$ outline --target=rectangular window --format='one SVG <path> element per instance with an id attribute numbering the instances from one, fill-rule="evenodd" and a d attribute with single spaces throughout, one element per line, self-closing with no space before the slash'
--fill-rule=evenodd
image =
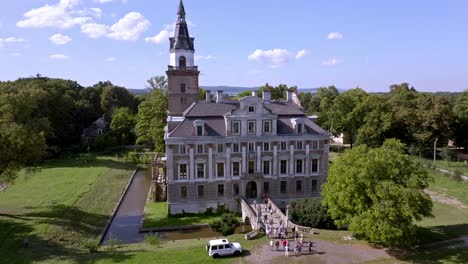
<path id="1" fill-rule="evenodd" d="M 302 150 L 303 148 L 303 142 L 301 141 L 297 141 L 296 143 L 296 147 L 298 150 Z"/>
<path id="2" fill-rule="evenodd" d="M 255 107 L 253 106 L 249 106 L 248 108 L 248 112 L 253 113 L 255 112 Z"/>
<path id="3" fill-rule="evenodd" d="M 239 184 L 238 183 L 234 183 L 233 185 L 233 189 L 234 195 L 239 195 Z"/>
<path id="4" fill-rule="evenodd" d="M 270 142 L 263 142 L 263 151 L 270 151 Z"/>
<path id="5" fill-rule="evenodd" d="M 280 184 L 280 193 L 284 193 L 283 194 L 287 192 L 287 182 L 285 181 L 281 181 Z"/>
<path id="6" fill-rule="evenodd" d="M 265 193 L 269 193 L 270 192 L 269 183 L 270 182 L 264 182 L 263 187 L 263 192 Z"/>
<path id="7" fill-rule="evenodd" d="M 223 197 L 224 195 L 224 184 L 218 184 L 218 197 Z"/>
<path id="8" fill-rule="evenodd" d="M 255 152 L 255 143 L 248 143 L 248 151 L 251 152 Z"/>
<path id="9" fill-rule="evenodd" d="M 232 170 L 233 176 L 240 176 L 240 162 L 233 162 L 232 165 Z"/>
<path id="10" fill-rule="evenodd" d="M 248 163 L 248 172 L 249 174 L 253 174 L 255 171 L 255 162 L 251 160 L 249 160 Z"/>
<path id="11" fill-rule="evenodd" d="M 264 120 L 263 123 L 263 132 L 266 133 L 271 133 L 271 120 Z"/>
<path id="12" fill-rule="evenodd" d="M 270 161 L 263 161 L 263 171 L 264 175 L 270 175 Z"/>
<path id="13" fill-rule="evenodd" d="M 197 195 L 199 199 L 203 199 L 204 197 L 204 185 L 198 185 L 197 188 Z"/>
<path id="14" fill-rule="evenodd" d="M 312 159 L 312 163 L 311 170 L 312 173 L 317 173 L 318 171 L 318 159 Z"/>
<path id="15" fill-rule="evenodd" d="M 287 148 L 287 142 L 281 142 L 280 145 L 280 150 L 286 150 Z"/>
<path id="16" fill-rule="evenodd" d="M 187 164 L 180 164 L 179 167 L 179 173 L 180 179 L 187 179 Z"/>
<path id="17" fill-rule="evenodd" d="M 297 180 L 296 183 L 296 191 L 297 193 L 301 193 L 302 191 L 302 180 Z"/>
<path id="18" fill-rule="evenodd" d="M 316 141 L 312 141 L 312 149 L 318 149 L 318 142 Z"/>
<path id="19" fill-rule="evenodd" d="M 187 199 L 187 186 L 181 186 L 180 189 L 180 195 L 181 199 Z"/>
<path id="20" fill-rule="evenodd" d="M 204 163 L 197 163 L 197 178 L 204 178 L 205 176 L 205 174 Z"/>
<path id="21" fill-rule="evenodd" d="M 232 129 L 232 134 L 240 134 L 240 121 L 232 121 L 232 126 L 231 131 Z"/>
<path id="22" fill-rule="evenodd" d="M 303 124 L 297 124 L 297 133 L 303 133 Z"/>
<path id="23" fill-rule="evenodd" d="M 255 131 L 256 121 L 254 120 L 248 120 L 248 134 L 255 134 L 255 133 L 256 129 Z"/>
<path id="24" fill-rule="evenodd" d="M 186 154 L 186 146 L 184 145 L 179 145 L 179 154 Z"/>
<path id="25" fill-rule="evenodd" d="M 200 144 L 198 145 L 197 146 L 197 153 L 200 154 L 204 153 L 204 145 Z"/>
<path id="26" fill-rule="evenodd" d="M 219 153 L 223 153 L 224 151 L 224 145 L 222 144 L 218 144 L 217 147 L 217 152 Z"/>
<path id="27" fill-rule="evenodd" d="M 234 143 L 233 146 L 233 151 L 234 153 L 238 153 L 240 150 L 239 144 L 238 143 Z"/>
<path id="28" fill-rule="evenodd" d="M 217 162 L 217 177 L 224 177 L 225 174 L 224 169 L 224 164 L 223 162 L 219 162 L 218 164 Z"/>
<path id="29" fill-rule="evenodd" d="M 303 173 L 303 160 L 296 160 L 296 173 L 299 174 Z"/>
<path id="30" fill-rule="evenodd" d="M 180 86 L 181 90 L 181 93 L 185 93 L 186 91 L 186 84 L 185 83 L 181 83 L 181 88 Z"/>
<path id="31" fill-rule="evenodd" d="M 317 190 L 317 180 L 312 180 L 312 184 L 311 188 L 312 192 L 316 192 Z"/>
<path id="32" fill-rule="evenodd" d="M 280 174 L 287 174 L 287 160 L 281 160 L 280 163 Z"/>
<path id="33" fill-rule="evenodd" d="M 203 127 L 199 125 L 199 126 L 196 127 L 197 135 L 198 136 L 202 136 L 203 134 Z"/>

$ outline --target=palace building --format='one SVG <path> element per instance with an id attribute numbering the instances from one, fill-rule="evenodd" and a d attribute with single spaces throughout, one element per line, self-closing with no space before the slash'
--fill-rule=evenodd
<path id="1" fill-rule="evenodd" d="M 222 205 L 233 211 L 239 211 L 239 196 L 248 199 L 260 199 L 265 192 L 278 206 L 284 206 L 292 200 L 300 198 L 320 196 L 321 185 L 327 179 L 329 139 L 330 135 L 306 116 L 295 93 L 291 91 L 287 92 L 286 100 L 271 100 L 271 93 L 265 90 L 261 99 L 255 94 L 236 100 L 231 100 L 220 91 L 213 94 L 207 91 L 206 100 L 200 100 L 198 77 L 200 73 L 194 59 L 195 50 L 194 39 L 189 34 L 183 2 L 180 1 L 174 37 L 170 37 L 170 63 L 167 70 L 168 82 L 168 122 L 165 135 L 167 182 L 167 200 L 171 213 L 190 212 L 199 212 Z"/>

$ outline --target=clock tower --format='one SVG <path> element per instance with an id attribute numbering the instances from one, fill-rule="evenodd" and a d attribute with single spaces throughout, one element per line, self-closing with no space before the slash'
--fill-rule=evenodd
<path id="1" fill-rule="evenodd" d="M 199 101 L 199 87 L 198 80 L 199 74 L 198 67 L 194 65 L 194 56 L 195 52 L 194 45 L 194 38 L 190 37 L 187 24 L 185 18 L 186 13 L 182 0 L 180 0 L 177 15 L 179 16 L 176 24 L 174 37 L 170 37 L 170 62 L 166 73 L 168 77 L 168 116 L 174 117 L 178 116 L 182 116 L 183 112 L 193 103 Z"/>

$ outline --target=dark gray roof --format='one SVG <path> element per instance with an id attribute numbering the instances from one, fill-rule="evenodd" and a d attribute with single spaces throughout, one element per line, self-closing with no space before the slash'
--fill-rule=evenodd
<path id="1" fill-rule="evenodd" d="M 291 122 L 291 118 L 289 117 L 281 117 L 283 118 L 278 118 L 277 127 L 277 134 L 294 134 L 295 132 L 293 126 Z M 307 134 L 319 134 L 328 133 L 312 121 L 308 119 L 305 119 L 304 125 Z"/>
<path id="2" fill-rule="evenodd" d="M 224 117 L 207 117 L 202 119 L 205 123 L 205 130 L 209 136 L 226 136 L 226 129 Z M 195 131 L 193 122 L 198 118 L 187 118 L 181 123 L 180 123 L 170 135 L 170 137 L 190 137 L 195 135 Z"/>
<path id="3" fill-rule="evenodd" d="M 229 102 L 225 103 L 221 103 L 201 102 L 197 102 L 185 115 L 185 117 L 203 117 L 218 116 L 222 116 L 227 113 L 237 108 L 238 107 L 238 103 Z"/>
<path id="4" fill-rule="evenodd" d="M 299 115 L 301 116 L 306 115 L 305 114 L 299 106 L 292 102 L 276 101 L 275 101 L 268 104 L 264 104 L 265 108 L 269 109 L 273 114 L 282 115 Z"/>

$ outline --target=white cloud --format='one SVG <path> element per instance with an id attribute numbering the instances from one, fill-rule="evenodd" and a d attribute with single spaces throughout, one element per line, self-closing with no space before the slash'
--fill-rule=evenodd
<path id="1" fill-rule="evenodd" d="M 304 57 L 311 52 L 305 49 L 304 49 L 302 50 L 301 50 L 297 52 L 295 57 L 296 59 L 300 59 Z"/>
<path id="2" fill-rule="evenodd" d="M 48 56 L 50 57 L 48 58 L 56 60 L 61 60 L 68 59 L 69 57 L 63 54 L 53 54 Z"/>
<path id="3" fill-rule="evenodd" d="M 270 63 L 274 65 L 278 65 L 282 64 L 286 62 L 290 59 L 291 55 L 291 54 L 288 50 L 284 49 L 281 49 L 265 50 L 258 49 L 248 56 L 248 59 L 252 61 L 263 62 Z"/>
<path id="4" fill-rule="evenodd" d="M 57 45 L 64 45 L 72 41 L 72 40 L 73 39 L 68 36 L 60 34 L 56 34 L 52 36 L 51 35 L 50 40 L 51 42 Z"/>
<path id="5" fill-rule="evenodd" d="M 322 61 L 322 65 L 331 66 L 332 66 L 343 63 L 343 60 L 342 59 L 334 58 L 330 58 L 324 61 Z"/>
<path id="6" fill-rule="evenodd" d="M 110 31 L 111 31 L 108 35 L 109 38 L 117 40 L 129 40 L 133 41 L 138 40 L 140 34 L 144 32 L 148 29 L 151 24 L 144 16 L 137 12 L 130 12 L 121 19 L 116 23 L 110 27 Z"/>
<path id="7" fill-rule="evenodd" d="M 73 11 L 71 9 L 79 4 L 81 0 L 61 0 L 59 3 L 51 5 L 47 4 L 41 7 L 34 9 L 32 9 L 24 14 L 24 19 L 16 23 L 16 27 L 27 28 L 35 28 L 52 27 L 66 29 L 70 28 L 76 25 L 80 25 L 90 21 L 93 18 L 86 16 L 75 16 Z"/>
<path id="8" fill-rule="evenodd" d="M 94 0 L 94 2 L 97 2 L 102 4 L 111 2 L 114 0 Z"/>
<path id="9" fill-rule="evenodd" d="M 99 19 L 100 18 L 102 17 L 103 11 L 99 8 L 86 8 L 81 10 L 75 11 L 71 11 L 71 14 L 76 14 L 82 16 L 92 16 Z"/>
<path id="10" fill-rule="evenodd" d="M 160 44 L 168 41 L 169 37 L 174 33 L 172 32 L 167 31 L 169 30 L 163 29 L 158 34 L 153 37 L 149 37 L 145 38 L 145 41 L 149 43 Z"/>
<path id="11" fill-rule="evenodd" d="M 25 42 L 25 39 L 21 38 L 11 37 L 9 37 L 4 39 L 0 38 L 0 43 L 20 43 Z"/>
<path id="12" fill-rule="evenodd" d="M 327 37 L 330 40 L 338 40 L 343 38 L 343 34 L 342 34 L 339 32 L 330 32 Z"/>
<path id="13" fill-rule="evenodd" d="M 109 57 L 104 60 L 108 62 L 113 62 L 117 60 L 115 57 Z"/>
<path id="14" fill-rule="evenodd" d="M 128 2 L 128 0 L 122 0 L 123 5 L 124 4 L 127 4 Z"/>
<path id="15" fill-rule="evenodd" d="M 216 59 L 216 57 L 211 55 L 204 56 L 202 55 L 196 55 L 195 58 L 195 60 L 212 60 Z"/>
<path id="16" fill-rule="evenodd" d="M 91 23 L 87 24 L 85 24 L 81 26 L 81 32 L 86 34 L 91 38 L 98 38 L 107 35 L 109 31 L 109 26 L 101 24 Z"/>

